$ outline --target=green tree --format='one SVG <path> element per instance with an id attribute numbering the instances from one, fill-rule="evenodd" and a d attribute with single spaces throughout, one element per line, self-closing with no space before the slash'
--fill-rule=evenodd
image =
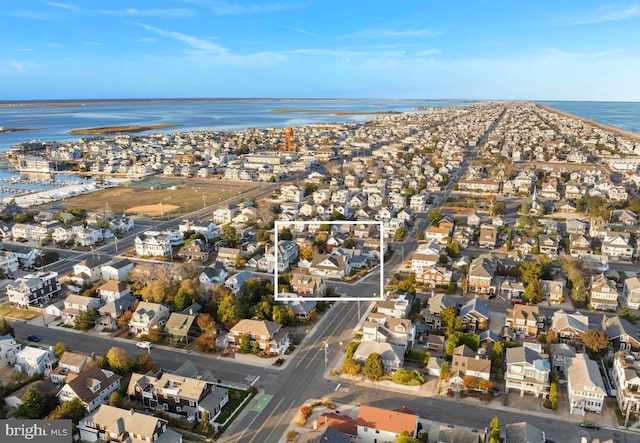
<path id="1" fill-rule="evenodd" d="M 52 411 L 48 418 L 51 419 L 58 420 L 63 419 L 72 420 L 74 428 L 74 430 L 80 420 L 86 416 L 88 412 L 86 407 L 79 398 L 76 397 L 71 400 L 65 402 Z"/>
<path id="2" fill-rule="evenodd" d="M 525 289 L 523 294 L 523 298 L 528 302 L 535 304 L 540 302 L 544 300 L 545 296 L 544 289 L 541 281 L 537 280 L 529 283 Z"/>
<path id="3" fill-rule="evenodd" d="M 124 399 L 123 395 L 118 391 L 115 391 L 111 393 L 109 400 L 109 405 L 115 407 L 121 407 L 121 405 Z"/>
<path id="4" fill-rule="evenodd" d="M 358 342 L 352 342 L 346 347 L 345 352 L 345 354 L 347 359 L 351 359 L 355 353 L 360 343 Z"/>
<path id="5" fill-rule="evenodd" d="M 494 343 L 492 350 L 491 357 L 491 367 L 494 372 L 499 374 L 502 370 L 504 359 L 504 348 L 505 350 L 504 342 L 501 341 Z"/>
<path id="6" fill-rule="evenodd" d="M 1 323 L 0 324 L 0 336 L 9 335 L 10 335 L 15 338 L 15 333 L 14 329 L 10 323 L 5 319 L 7 318 L 3 318 Z"/>
<path id="7" fill-rule="evenodd" d="M 542 265 L 541 263 L 535 262 L 522 261 L 518 266 L 518 271 L 524 283 L 529 284 L 536 281 L 540 280 L 543 272 Z"/>
<path id="8" fill-rule="evenodd" d="M 440 315 L 441 319 L 444 324 L 447 335 L 455 331 L 458 331 L 462 329 L 462 320 L 458 316 L 456 308 L 452 306 L 448 306 L 441 311 Z"/>
<path id="9" fill-rule="evenodd" d="M 181 287 L 176 294 L 173 300 L 173 306 L 175 311 L 181 311 L 183 310 L 192 304 L 192 299 L 190 294 Z"/>
<path id="10" fill-rule="evenodd" d="M 151 356 L 147 353 L 144 353 L 136 355 L 134 366 L 136 372 L 140 373 L 145 374 L 149 372 L 155 373 L 159 371 L 159 366 Z"/>
<path id="11" fill-rule="evenodd" d="M 218 322 L 228 328 L 229 328 L 236 324 L 242 317 L 242 311 L 238 301 L 235 296 L 231 295 L 226 295 L 218 305 Z"/>
<path id="12" fill-rule="evenodd" d="M 442 217 L 440 212 L 436 209 L 431 209 L 428 214 L 428 217 L 432 224 L 434 224 L 438 223 L 441 219 Z"/>
<path id="13" fill-rule="evenodd" d="M 398 227 L 394 233 L 394 240 L 399 241 L 405 236 L 405 228 L 403 227 Z"/>
<path id="14" fill-rule="evenodd" d="M 406 431 L 404 431 L 396 437 L 396 439 L 395 443 L 420 443 L 420 440 L 413 437 Z"/>
<path id="15" fill-rule="evenodd" d="M 22 419 L 43 419 L 49 412 L 49 400 L 34 388 L 29 388 L 25 393 L 21 399 L 22 403 L 18 408 L 16 413 L 16 417 Z"/>
<path id="16" fill-rule="evenodd" d="M 248 334 L 243 334 L 240 340 L 239 346 L 238 347 L 238 351 L 241 353 L 249 353 L 251 350 L 251 342 L 250 335 Z"/>
<path id="17" fill-rule="evenodd" d="M 376 380 L 383 376 L 385 372 L 385 367 L 381 355 L 376 353 L 371 353 L 365 361 L 364 374 L 371 380 Z"/>
<path id="18" fill-rule="evenodd" d="M 600 329 L 588 329 L 582 336 L 582 340 L 586 348 L 595 356 L 601 355 L 604 351 L 608 349 L 609 345 L 609 337 Z"/>
<path id="19" fill-rule="evenodd" d="M 287 326 L 293 324 L 295 320 L 295 314 L 292 315 L 291 308 L 281 305 L 275 305 L 272 310 L 273 316 L 273 321 L 282 325 Z"/>
<path id="20" fill-rule="evenodd" d="M 280 231 L 278 237 L 279 240 L 286 240 L 290 241 L 294 238 L 291 232 L 291 228 L 283 227 Z"/>
<path id="21" fill-rule="evenodd" d="M 53 351 L 55 355 L 58 359 L 67 351 L 71 351 L 71 348 L 63 342 L 61 341 L 60 341 L 55 344 Z"/>
<path id="22" fill-rule="evenodd" d="M 446 247 L 446 251 L 448 256 L 455 259 L 456 258 L 460 257 L 461 251 L 461 246 L 459 242 L 449 242 Z"/>
<path id="23" fill-rule="evenodd" d="M 235 228 L 230 225 L 226 225 L 223 230 L 220 236 L 220 240 L 225 243 L 227 247 L 235 247 L 241 238 L 241 234 L 237 232 Z"/>
<path id="24" fill-rule="evenodd" d="M 105 359 L 110 369 L 119 374 L 122 375 L 129 373 L 133 367 L 133 361 L 130 355 L 122 348 L 113 346 L 106 352 Z"/>
<path id="25" fill-rule="evenodd" d="M 74 328 L 80 330 L 85 331 L 89 329 L 95 325 L 95 322 L 98 317 L 98 311 L 95 307 L 91 307 L 77 315 L 74 321 Z"/>
<path id="26" fill-rule="evenodd" d="M 493 207 L 492 214 L 495 215 L 500 215 L 505 213 L 506 211 L 506 205 L 502 202 L 497 202 Z"/>

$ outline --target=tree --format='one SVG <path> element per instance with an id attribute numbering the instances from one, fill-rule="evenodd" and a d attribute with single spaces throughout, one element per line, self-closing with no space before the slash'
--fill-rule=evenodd
<path id="1" fill-rule="evenodd" d="M 117 325 L 122 328 L 127 328 L 131 319 L 133 314 L 133 310 L 128 310 L 123 312 L 121 316 L 117 319 Z"/>
<path id="2" fill-rule="evenodd" d="M 441 219 L 441 214 L 438 210 L 434 209 L 431 209 L 428 214 L 428 217 L 432 224 L 434 224 L 438 223 Z"/>
<path id="3" fill-rule="evenodd" d="M 530 282 L 527 286 L 523 294 L 523 298 L 528 302 L 535 304 L 541 302 L 545 297 L 544 289 L 541 280 L 536 280 L 538 281 Z"/>
<path id="4" fill-rule="evenodd" d="M 241 353 L 249 353 L 251 350 L 251 339 L 249 334 L 245 333 L 240 339 L 240 342 L 238 347 L 238 351 Z"/>
<path id="5" fill-rule="evenodd" d="M 10 323 L 5 319 L 7 318 L 3 318 L 1 323 L 0 324 L 0 336 L 9 335 L 10 335 L 15 338 L 15 333 L 14 329 Z"/>
<path id="6" fill-rule="evenodd" d="M 498 417 L 496 416 L 491 420 L 490 425 L 490 438 L 489 442 L 492 443 L 500 443 L 501 439 L 501 434 L 502 426 L 500 421 Z"/>
<path id="7" fill-rule="evenodd" d="M 604 351 L 608 349 L 609 345 L 609 337 L 600 329 L 588 329 L 582 336 L 582 340 L 585 346 L 592 354 L 597 356 L 601 355 Z"/>
<path id="8" fill-rule="evenodd" d="M 86 416 L 88 412 L 86 407 L 79 398 L 76 397 L 69 401 L 66 401 L 61 405 L 56 408 L 47 418 L 57 420 L 63 419 L 72 420 L 75 430 L 75 427 L 80 420 Z"/>
<path id="9" fill-rule="evenodd" d="M 460 318 L 458 317 L 456 308 L 452 306 L 448 306 L 441 311 L 440 315 L 441 319 L 445 326 L 446 332 L 448 334 L 457 330 L 462 330 L 462 323 Z"/>
<path id="10" fill-rule="evenodd" d="M 206 409 L 202 412 L 201 416 L 201 420 L 197 427 L 197 432 L 201 434 L 206 436 L 210 436 L 212 434 L 213 430 L 211 423 L 209 421 L 209 414 L 207 410 Z"/>
<path id="11" fill-rule="evenodd" d="M 285 326 L 289 325 L 293 323 L 295 318 L 295 314 L 291 316 L 290 308 L 282 305 L 276 305 L 272 307 L 273 321 L 279 323 Z"/>
<path id="12" fill-rule="evenodd" d="M 498 202 L 493 206 L 493 210 L 492 211 L 493 215 L 500 215 L 505 213 L 506 211 L 506 205 L 502 202 Z"/>
<path id="13" fill-rule="evenodd" d="M 551 405 L 551 409 L 555 410 L 557 408 L 558 394 L 558 383 L 553 381 L 550 385 L 549 397 L 549 401 Z"/>
<path id="14" fill-rule="evenodd" d="M 212 317 L 209 314 L 203 313 L 196 318 L 197 325 L 202 332 L 196 339 L 196 345 L 204 352 L 212 352 L 216 350 L 217 327 Z"/>
<path id="15" fill-rule="evenodd" d="M 105 356 L 106 362 L 111 369 L 115 372 L 121 375 L 126 374 L 130 372 L 133 366 L 133 361 L 129 354 L 122 348 L 113 346 L 107 352 Z"/>
<path id="16" fill-rule="evenodd" d="M 280 231 L 278 236 L 278 240 L 286 240 L 290 241 L 294 238 L 291 232 L 291 228 L 283 227 Z"/>
<path id="17" fill-rule="evenodd" d="M 365 361 L 364 374 L 371 380 L 376 380 L 384 375 L 385 371 L 384 363 L 380 354 L 376 353 L 371 353 Z"/>
<path id="18" fill-rule="evenodd" d="M 235 228 L 230 225 L 226 225 L 223 230 L 220 236 L 220 240 L 224 242 L 228 247 L 235 247 L 241 238 L 241 234 L 237 232 Z"/>
<path id="19" fill-rule="evenodd" d="M 460 256 L 461 252 L 461 246 L 459 242 L 449 242 L 446 247 L 446 251 L 448 256 L 452 258 L 457 258 Z"/>
<path id="20" fill-rule="evenodd" d="M 96 308 L 92 307 L 82 312 L 77 315 L 76 316 L 73 327 L 82 331 L 85 331 L 95 325 L 96 320 L 98 317 L 98 311 Z"/>
<path id="21" fill-rule="evenodd" d="M 29 388 L 25 393 L 21 399 L 22 403 L 19 407 L 16 413 L 16 417 L 22 419 L 43 419 L 49 412 L 49 400 L 34 388 Z"/>
<path id="22" fill-rule="evenodd" d="M 449 375 L 450 372 L 448 363 L 447 361 L 443 361 L 440 367 L 440 372 L 439 376 L 441 380 L 442 380 L 446 379 Z"/>
<path id="23" fill-rule="evenodd" d="M 399 241 L 405 236 L 405 228 L 403 227 L 398 227 L 394 233 L 394 240 Z"/>
<path id="24" fill-rule="evenodd" d="M 136 372 L 144 374 L 148 372 L 156 373 L 160 369 L 159 366 L 148 353 L 137 354 L 135 361 L 134 367 Z"/>
<path id="25" fill-rule="evenodd" d="M 55 344 L 53 351 L 55 355 L 58 359 L 67 351 L 71 351 L 71 348 L 63 342 L 61 341 L 60 341 Z"/>
<path id="26" fill-rule="evenodd" d="M 342 368 L 342 372 L 349 375 L 355 375 L 353 376 L 360 374 L 362 369 L 360 363 L 355 360 L 356 359 L 350 358 L 346 358 L 343 363 Z"/>
<path id="27" fill-rule="evenodd" d="M 142 297 L 143 301 L 150 302 L 160 303 L 164 301 L 167 293 L 169 292 L 169 284 L 167 280 L 156 280 L 151 282 L 141 289 L 140 293 Z"/>
<path id="28" fill-rule="evenodd" d="M 302 246 L 299 250 L 299 256 L 301 259 L 308 260 L 312 260 L 313 258 L 317 253 L 317 251 L 313 244 L 309 243 Z"/>
<path id="29" fill-rule="evenodd" d="M 492 349 L 491 358 L 491 366 L 492 370 L 496 373 L 500 373 L 503 366 L 504 352 L 504 342 L 500 341 L 495 343 L 494 344 Z"/>
<path id="30" fill-rule="evenodd" d="M 345 350 L 345 354 L 347 359 L 351 359 L 355 353 L 360 343 L 358 342 L 352 342 L 348 344 Z"/>
<path id="31" fill-rule="evenodd" d="M 240 306 L 238 301 L 235 296 L 229 295 L 224 297 L 218 306 L 218 322 L 229 328 L 236 324 L 242 318 L 242 314 Z"/>
<path id="32" fill-rule="evenodd" d="M 112 392 L 109 398 L 109 405 L 115 407 L 120 407 L 124 399 L 123 395 L 118 391 L 113 391 L 115 392 Z"/>
<path id="33" fill-rule="evenodd" d="M 396 439 L 395 443 L 420 443 L 420 440 L 413 437 L 406 431 L 404 431 L 396 437 Z"/>
<path id="34" fill-rule="evenodd" d="M 538 262 L 534 262 L 522 261 L 518 266 L 518 270 L 524 283 L 529 284 L 533 282 L 537 281 L 541 278 L 543 270 L 542 268 L 542 264 Z"/>
<path id="35" fill-rule="evenodd" d="M 180 288 L 176 294 L 173 301 L 173 306 L 175 311 L 181 311 L 183 310 L 192 304 L 192 299 L 190 294 L 186 291 Z"/>

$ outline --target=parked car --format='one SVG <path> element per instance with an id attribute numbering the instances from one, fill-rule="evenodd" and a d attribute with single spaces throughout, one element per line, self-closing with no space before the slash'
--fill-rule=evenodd
<path id="1" fill-rule="evenodd" d="M 581 425 L 580 426 L 584 428 L 598 430 L 600 429 L 600 427 L 597 423 L 593 422 L 583 422 L 579 424 Z"/>
<path id="2" fill-rule="evenodd" d="M 526 302 L 524 300 L 520 299 L 512 299 L 511 302 L 512 305 L 526 305 Z"/>
<path id="3" fill-rule="evenodd" d="M 40 342 L 40 338 L 37 336 L 33 335 L 29 335 L 28 337 L 27 335 L 27 340 L 31 342 Z"/>
<path id="4" fill-rule="evenodd" d="M 136 347 L 149 350 L 152 346 L 151 342 L 145 341 L 141 341 L 143 342 L 138 342 L 136 343 Z"/>

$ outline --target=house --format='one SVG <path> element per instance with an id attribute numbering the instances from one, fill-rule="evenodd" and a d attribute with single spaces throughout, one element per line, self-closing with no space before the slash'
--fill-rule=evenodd
<path id="1" fill-rule="evenodd" d="M 461 318 L 464 330 L 468 332 L 479 332 L 487 329 L 490 316 L 489 308 L 480 298 L 476 297 L 463 305 L 460 309 L 458 316 Z"/>
<path id="2" fill-rule="evenodd" d="M 15 338 L 8 334 L 0 336 L 0 368 L 6 367 L 12 365 L 16 362 L 16 354 L 20 351 L 21 345 L 16 342 Z"/>
<path id="3" fill-rule="evenodd" d="M 640 361 L 634 353 L 627 351 L 621 351 L 616 353 L 614 358 L 612 376 L 614 384 L 616 387 L 616 399 L 622 414 L 626 415 L 637 416 L 640 412 Z"/>
<path id="4" fill-rule="evenodd" d="M 445 238 L 450 237 L 451 234 L 449 229 L 442 227 L 432 225 L 426 229 L 425 233 L 425 237 L 424 237 L 426 241 L 434 241 L 440 244 L 445 244 Z"/>
<path id="5" fill-rule="evenodd" d="M 216 209 L 213 214 L 213 222 L 216 224 L 226 224 L 231 223 L 232 219 L 238 212 L 238 207 L 235 205 L 229 205 L 229 206 Z"/>
<path id="6" fill-rule="evenodd" d="M 227 268 L 221 263 L 217 262 L 212 266 L 205 267 L 199 276 L 198 279 L 200 283 L 206 286 L 210 286 L 216 284 L 224 284 L 224 283 L 228 276 Z"/>
<path id="7" fill-rule="evenodd" d="M 145 301 L 139 303 L 129 323 L 129 332 L 137 336 L 148 334 L 151 329 L 160 328 L 165 324 L 169 317 L 170 313 L 169 309 L 163 305 L 158 303 L 144 302 Z"/>
<path id="8" fill-rule="evenodd" d="M 606 231 L 602 243 L 601 253 L 610 260 L 627 261 L 632 261 L 634 254 L 634 248 L 631 242 L 630 234 L 625 232 L 620 232 Z"/>
<path id="9" fill-rule="evenodd" d="M 29 377 L 39 374 L 49 375 L 57 363 L 57 359 L 52 351 L 28 346 L 26 346 L 16 354 L 16 359 L 14 369 L 20 372 L 26 373 Z"/>
<path id="10" fill-rule="evenodd" d="M 73 266 L 74 279 L 80 283 L 96 281 L 102 277 L 102 267 L 111 261 L 110 257 L 97 255 L 97 256 L 89 258 L 78 263 Z"/>
<path id="11" fill-rule="evenodd" d="M 593 276 L 591 281 L 589 303 L 592 308 L 598 310 L 610 310 L 615 311 L 618 305 L 617 298 L 618 298 L 618 294 L 615 282 L 605 277 L 605 274 L 598 274 L 597 276 Z"/>
<path id="12" fill-rule="evenodd" d="M 122 281 L 110 280 L 96 289 L 101 299 L 105 304 L 113 301 L 126 295 L 130 295 L 131 292 L 126 283 Z"/>
<path id="13" fill-rule="evenodd" d="M 204 222 L 197 220 L 185 220 L 178 226 L 178 230 L 184 237 L 184 233 L 189 232 L 201 234 L 208 240 L 212 239 L 216 237 L 220 234 L 220 229 L 216 227 L 215 223 L 209 222 Z"/>
<path id="14" fill-rule="evenodd" d="M 182 434 L 168 428 L 168 421 L 164 419 L 132 410 L 127 410 L 104 404 L 99 406 L 97 410 L 80 420 L 77 428 L 82 441 L 93 443 L 99 441 L 141 443 L 145 442 L 154 443 L 182 443 Z"/>
<path id="15" fill-rule="evenodd" d="M 507 278 L 501 282 L 499 288 L 499 294 L 504 297 L 508 300 L 516 299 L 517 300 L 521 300 L 523 295 L 525 291 L 525 285 L 521 282 L 514 281 L 514 278 Z"/>
<path id="16" fill-rule="evenodd" d="M 216 382 L 208 371 L 201 375 L 193 374 L 193 377 L 180 374 L 181 367 L 173 373 L 165 372 L 159 379 L 153 376 L 137 373 L 132 374 L 127 390 L 129 398 L 142 402 L 145 407 L 178 415 L 184 417 L 188 421 L 201 420 L 203 411 L 207 409 L 211 422 L 218 416 L 222 407 L 229 401 L 227 389 L 216 387 Z"/>
<path id="17" fill-rule="evenodd" d="M 383 314 L 377 313 L 370 313 L 367 319 L 363 324 L 363 341 L 368 341 L 385 342 L 405 348 L 410 347 L 415 338 L 415 328 L 409 319 L 388 317 Z"/>
<path id="18" fill-rule="evenodd" d="M 480 227 L 480 234 L 478 239 L 478 243 L 480 248 L 494 249 L 497 243 L 497 237 L 498 231 L 495 226 L 487 224 L 482 224 Z"/>
<path id="19" fill-rule="evenodd" d="M 234 295 L 238 295 L 242 289 L 245 282 L 252 278 L 252 274 L 247 271 L 242 271 L 237 273 L 226 279 L 224 285 L 230 289 Z"/>
<path id="20" fill-rule="evenodd" d="M 108 404 L 110 399 L 111 393 L 120 389 L 120 384 L 121 376 L 98 366 L 94 366 L 76 375 L 76 377 L 66 383 L 56 395 L 60 404 L 73 399 L 78 398 L 85 406 L 90 413 L 98 408 L 101 404 Z"/>
<path id="21" fill-rule="evenodd" d="M 414 300 L 413 296 L 406 292 L 399 290 L 392 293 L 387 292 L 385 300 L 377 302 L 377 312 L 386 316 L 398 318 L 407 318 Z"/>
<path id="22" fill-rule="evenodd" d="M 93 362 L 94 362 L 94 358 L 88 355 L 69 351 L 65 351 L 59 359 L 57 367 L 51 372 L 50 376 L 52 381 L 57 384 L 65 383 L 69 375 L 75 376 L 81 372 Z"/>
<path id="23" fill-rule="evenodd" d="M 278 323 L 266 320 L 255 320 L 243 319 L 230 329 L 228 336 L 230 346 L 236 348 L 240 346 L 242 336 L 249 335 L 251 344 L 258 343 L 259 349 L 269 354 L 282 355 L 288 348 L 290 343 L 288 332 L 281 331 L 282 325 Z"/>
<path id="24" fill-rule="evenodd" d="M 495 259 L 487 255 L 481 255 L 472 261 L 469 268 L 467 288 L 471 292 L 487 294 L 495 291 L 495 286 L 492 286 L 493 277 L 497 267 Z"/>
<path id="25" fill-rule="evenodd" d="M 635 310 L 640 309 L 640 279 L 637 277 L 633 277 L 625 279 L 624 284 L 622 295 L 628 307 Z"/>
<path id="26" fill-rule="evenodd" d="M 433 436 L 435 442 L 442 443 L 484 443 L 486 440 L 488 430 L 467 429 L 455 428 L 452 425 L 435 423 L 429 427 L 429 441 L 431 441 L 431 436 Z"/>
<path id="27" fill-rule="evenodd" d="M 565 223 L 565 229 L 568 234 L 583 234 L 583 235 L 587 234 L 589 225 L 588 222 L 579 219 L 568 217 Z"/>
<path id="28" fill-rule="evenodd" d="M 241 255 L 241 249 L 224 247 L 220 247 L 215 261 L 223 264 L 228 267 L 231 266 L 235 266 Z"/>
<path id="29" fill-rule="evenodd" d="M 584 416 L 586 412 L 602 413 L 605 395 L 607 395 L 599 368 L 598 364 L 592 360 L 585 354 L 578 354 L 571 359 L 567 371 L 567 391 L 569 399 L 570 414 L 579 414 Z"/>
<path id="30" fill-rule="evenodd" d="M 50 379 L 41 379 L 26 383 L 25 385 L 9 394 L 4 397 L 4 402 L 7 407 L 15 410 L 23 404 L 22 400 L 29 389 L 34 389 L 44 397 L 49 398 L 54 395 L 58 391 L 59 387 L 54 384 Z"/>
<path id="31" fill-rule="evenodd" d="M 5 276 L 11 276 L 18 271 L 19 267 L 19 261 L 17 255 L 12 252 L 8 251 L 0 251 L 0 268 Z"/>
<path id="32" fill-rule="evenodd" d="M 30 306 L 39 306 L 47 302 L 58 295 L 61 291 L 61 286 L 58 280 L 58 273 L 51 271 L 41 271 L 36 273 L 26 275 L 17 279 L 6 286 L 6 291 L 9 301 L 16 304 L 22 308 Z"/>
<path id="33" fill-rule="evenodd" d="M 446 307 L 453 307 L 457 309 L 459 300 L 451 295 L 441 293 L 439 294 L 433 294 L 427 301 L 427 307 L 420 312 L 420 316 L 421 316 L 428 329 L 441 329 L 443 326 L 440 318 L 440 314 Z"/>
<path id="34" fill-rule="evenodd" d="M 102 300 L 98 298 L 82 296 L 80 295 L 68 295 L 64 302 L 64 309 L 62 312 L 62 318 L 65 325 L 74 326 L 76 318 L 79 314 L 89 311 L 92 308 L 96 310 L 102 305 Z"/>
<path id="35" fill-rule="evenodd" d="M 557 255 L 559 251 L 559 240 L 557 236 L 551 235 L 543 234 L 538 237 L 539 251 L 541 254 L 545 254 L 553 256 Z"/>
<path id="36" fill-rule="evenodd" d="M 181 259 L 189 261 L 197 261 L 204 262 L 209 259 L 210 251 L 209 247 L 201 238 L 197 238 L 192 240 L 186 244 L 179 250 L 178 255 Z"/>
<path id="37" fill-rule="evenodd" d="M 353 356 L 355 360 L 364 365 L 368 356 L 373 353 L 378 353 L 381 357 L 386 371 L 392 371 L 396 370 L 402 366 L 404 362 L 404 358 L 405 348 L 385 342 L 369 341 L 364 341 L 360 343 Z"/>
<path id="38" fill-rule="evenodd" d="M 439 263 L 440 247 L 436 242 L 432 242 L 425 245 L 419 245 L 417 250 L 411 255 L 411 271 L 417 276 L 422 274 L 425 268 L 431 268 L 435 266 Z"/>
<path id="39" fill-rule="evenodd" d="M 546 395 L 549 391 L 549 377 L 551 368 L 548 360 L 548 356 L 542 352 L 542 346 L 538 343 L 533 343 L 525 342 L 522 347 L 508 348 L 506 351 L 506 358 L 507 370 L 505 374 L 506 387 L 505 388 L 507 393 L 511 389 L 519 390 L 521 397 L 526 393 L 531 393 L 537 397 Z"/>
<path id="40" fill-rule="evenodd" d="M 447 286 L 453 282 L 453 272 L 444 266 L 436 265 L 432 267 L 425 267 L 421 269 L 420 273 L 416 273 L 416 281 L 424 284 L 430 287 L 443 286 Z"/>
<path id="41" fill-rule="evenodd" d="M 316 308 L 318 302 L 309 300 L 308 301 L 294 300 L 290 300 L 283 304 L 292 309 L 297 319 L 302 320 L 311 319 L 312 315 Z"/>
<path id="42" fill-rule="evenodd" d="M 530 255 L 534 249 L 538 249 L 538 239 L 534 237 L 530 237 L 517 235 L 514 234 L 512 240 L 512 245 L 514 249 L 524 255 Z"/>
<path id="43" fill-rule="evenodd" d="M 640 338 L 637 327 L 626 320 L 616 315 L 611 316 L 603 315 L 601 327 L 609 339 L 613 352 L 629 350 L 635 352 L 640 351 Z"/>
<path id="44" fill-rule="evenodd" d="M 569 236 L 569 241 L 570 255 L 574 257 L 579 258 L 593 253 L 590 239 L 584 234 L 580 233 L 571 233 Z"/>
<path id="45" fill-rule="evenodd" d="M 322 277 L 296 273 L 291 275 L 291 279 L 290 284 L 293 291 L 300 295 L 314 297 L 323 297 L 326 291 L 326 286 L 323 278 Z"/>
<path id="46" fill-rule="evenodd" d="M 341 279 L 350 273 L 351 267 L 346 257 L 339 255 L 316 254 L 311 262 L 309 269 L 309 273 L 312 275 L 319 276 L 329 279 Z"/>
<path id="47" fill-rule="evenodd" d="M 172 343 L 183 343 L 188 344 L 190 335 L 192 337 L 196 336 L 197 330 L 197 326 L 195 322 L 197 315 L 189 312 L 172 312 L 164 326 L 164 330 Z"/>
<path id="48" fill-rule="evenodd" d="M 172 254 L 172 245 L 170 240 L 167 236 L 156 231 L 147 231 L 142 234 L 137 236 L 134 241 L 135 247 L 136 255 L 141 256 L 148 256 L 157 257 L 168 256 Z"/>
<path id="49" fill-rule="evenodd" d="M 465 345 L 460 345 L 454 349 L 450 368 L 451 372 L 451 376 L 449 380 L 450 386 L 454 391 L 458 391 L 466 387 L 473 390 L 487 391 L 491 386 L 490 380 L 491 372 L 491 360 L 478 355 Z M 490 383 L 479 382 L 483 380 Z"/>
<path id="50" fill-rule="evenodd" d="M 10 252 L 14 254 L 18 259 L 19 265 L 22 269 L 31 269 L 34 267 L 36 259 L 40 255 L 40 251 L 36 248 L 28 247 L 16 244 L 10 244 L 2 243 L 2 249 Z"/>
<path id="51" fill-rule="evenodd" d="M 101 271 L 102 279 L 107 280 L 126 280 L 129 274 L 134 267 L 134 263 L 127 259 L 119 259 L 107 264 L 105 264 L 101 267 Z"/>
<path id="52" fill-rule="evenodd" d="M 125 312 L 132 309 L 137 300 L 131 295 L 125 295 L 108 303 L 98 309 L 100 316 L 95 326 L 96 330 L 101 331 L 105 329 L 115 329 L 117 325 L 117 319 L 121 317 Z"/>
<path id="53" fill-rule="evenodd" d="M 395 441 L 402 434 L 406 432 L 411 437 L 417 437 L 419 416 L 409 411 L 405 408 L 398 410 L 389 410 L 362 404 L 359 409 L 356 421 L 357 427 L 357 442 L 372 443 L 388 441 Z"/>
<path id="54" fill-rule="evenodd" d="M 526 422 L 510 423 L 505 425 L 506 440 L 505 443 L 546 443 L 547 441 L 545 433 L 535 426 L 525 421 Z"/>
<path id="55" fill-rule="evenodd" d="M 553 343 L 550 345 L 551 353 L 552 370 L 558 373 L 558 374 L 561 379 L 565 379 L 566 375 L 566 370 L 571 358 L 575 357 L 577 352 L 575 347 L 565 343 Z"/>
<path id="56" fill-rule="evenodd" d="M 589 329 L 589 318 L 577 311 L 572 314 L 568 313 L 563 310 L 559 310 L 554 312 L 549 329 L 549 331 L 555 332 L 557 338 L 560 343 L 570 343 L 575 347 L 580 348 L 582 344 L 581 336 Z"/>
<path id="57" fill-rule="evenodd" d="M 544 325 L 544 321 L 541 322 L 538 306 L 529 306 L 516 304 L 511 308 L 506 310 L 506 326 L 521 336 L 537 336 L 539 329 Z"/>

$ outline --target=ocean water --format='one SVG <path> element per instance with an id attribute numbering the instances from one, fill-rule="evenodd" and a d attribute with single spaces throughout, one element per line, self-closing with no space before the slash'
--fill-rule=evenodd
<path id="1" fill-rule="evenodd" d="M 568 113 L 588 119 L 623 130 L 634 132 L 640 134 L 640 102 L 606 102 L 584 101 L 541 101 L 537 103 L 546 105 Z"/>
<path id="2" fill-rule="evenodd" d="M 362 122 L 374 115 L 343 115 L 300 113 L 275 113 L 269 111 L 281 109 L 314 110 L 331 110 L 347 112 L 383 112 L 388 111 L 411 112 L 417 107 L 436 106 L 466 106 L 470 101 L 424 100 L 218 100 L 214 101 L 190 101 L 135 103 L 90 104 L 74 106 L 58 106 L 19 108 L 0 108 L 0 126 L 11 128 L 39 128 L 34 130 L 5 133 L 0 133 L 0 153 L 15 144 L 31 140 L 52 141 L 73 141 L 82 136 L 67 134 L 72 129 L 108 126 L 174 124 L 181 126 L 150 131 L 156 133 L 198 130 L 242 130 L 249 127 L 257 128 L 299 126 L 314 123 L 343 122 Z"/>

